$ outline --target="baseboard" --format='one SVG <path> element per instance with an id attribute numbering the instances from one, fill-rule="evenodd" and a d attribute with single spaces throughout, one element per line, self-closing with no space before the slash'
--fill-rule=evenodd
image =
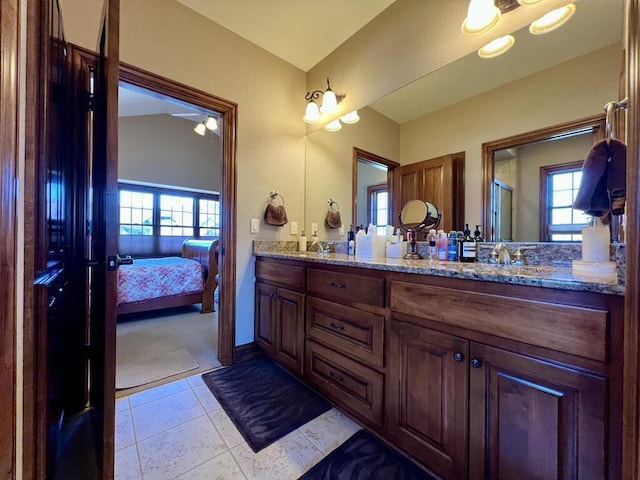
<path id="1" fill-rule="evenodd" d="M 252 342 L 247 344 L 236 346 L 234 350 L 234 363 L 244 362 L 249 360 L 262 357 L 264 355 L 255 342 Z"/>

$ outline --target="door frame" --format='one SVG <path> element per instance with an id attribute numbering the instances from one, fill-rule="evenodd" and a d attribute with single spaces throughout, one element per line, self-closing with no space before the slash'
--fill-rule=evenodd
<path id="1" fill-rule="evenodd" d="M 234 361 L 235 340 L 236 292 L 236 204 L 237 200 L 236 181 L 236 142 L 237 104 L 206 92 L 121 62 L 120 67 L 120 80 L 129 84 L 200 107 L 216 112 L 221 115 L 222 130 L 221 134 L 222 152 L 220 167 L 220 193 L 221 227 L 219 259 L 220 282 L 218 324 L 218 357 L 222 365 L 231 365 Z"/>
<path id="2" fill-rule="evenodd" d="M 5 479 L 15 478 L 16 452 L 16 423 L 17 419 L 16 382 L 16 336 L 18 317 L 17 301 L 18 249 L 18 211 L 19 139 L 20 128 L 19 97 L 19 67 L 18 62 L 21 51 L 20 36 L 20 2 L 16 0 L 1 0 L 0 5 L 0 86 L 0 187 L 0 197 L 2 201 L 2 208 L 0 212 L 0 262 L 6 270 L 0 283 L 0 333 L 0 383 L 3 393 L 0 397 L 0 445 L 0 478 Z"/>

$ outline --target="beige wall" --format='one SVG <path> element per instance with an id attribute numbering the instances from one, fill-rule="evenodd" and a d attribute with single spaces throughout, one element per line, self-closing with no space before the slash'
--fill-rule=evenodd
<path id="1" fill-rule="evenodd" d="M 472 225 L 481 223 L 481 180 L 482 144 L 537 129 L 601 113 L 606 102 L 618 98 L 618 75 L 621 58 L 619 45 L 613 45 L 551 68 L 405 124 L 401 128 L 400 164 L 407 164 L 462 150 L 466 152 L 465 169 L 465 221 Z"/>
<path id="2" fill-rule="evenodd" d="M 193 130 L 195 123 L 187 119 L 173 117 L 167 114 L 126 117 L 120 117 L 118 124 L 118 176 L 120 180 L 129 180 L 219 192 L 220 186 L 219 170 L 221 149 L 219 136 L 208 131 L 205 136 L 197 135 Z"/>
<path id="3" fill-rule="evenodd" d="M 237 152 L 238 231 L 237 240 L 237 323 L 236 345 L 253 342 L 254 261 L 252 254 L 252 241 L 257 238 L 279 240 L 296 239 L 288 233 L 290 229 L 264 225 L 262 217 L 270 189 L 277 189 L 286 199 L 289 220 L 302 222 L 304 209 L 305 124 L 300 120 L 304 109 L 305 73 L 172 0 L 136 0 L 121 2 L 120 23 L 120 57 L 121 61 L 217 95 L 238 104 Z M 62 0 L 66 40 L 90 48 L 95 48 L 101 2 L 94 0 Z M 262 219 L 259 235 L 249 234 L 250 218 Z"/>

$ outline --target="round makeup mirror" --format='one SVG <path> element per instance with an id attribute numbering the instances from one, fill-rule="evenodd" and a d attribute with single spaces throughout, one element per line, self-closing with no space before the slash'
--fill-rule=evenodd
<path id="1" fill-rule="evenodd" d="M 423 257 L 417 252 L 416 245 L 416 234 L 422 231 L 436 228 L 440 222 L 441 215 L 436 206 L 428 202 L 417 200 L 411 200 L 405 204 L 399 216 L 399 222 L 403 229 L 407 231 L 408 250 L 403 258 L 408 259 L 420 259 Z"/>

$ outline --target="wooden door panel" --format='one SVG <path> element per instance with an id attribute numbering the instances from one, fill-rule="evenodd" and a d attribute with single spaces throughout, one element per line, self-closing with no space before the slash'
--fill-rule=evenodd
<path id="1" fill-rule="evenodd" d="M 305 298 L 304 294 L 294 292 L 282 289 L 278 289 L 279 314 L 277 316 L 279 323 L 277 330 L 278 339 L 276 347 L 276 358 L 279 361 L 297 374 L 303 375 L 304 343 L 304 306 Z"/>
<path id="2" fill-rule="evenodd" d="M 277 288 L 260 282 L 256 282 L 255 305 L 255 342 L 268 354 L 275 357 L 275 329 L 274 324 L 277 313 L 276 306 Z"/>
<path id="3" fill-rule="evenodd" d="M 606 478 L 606 382 L 603 378 L 490 347 L 473 343 L 470 355 L 480 362 L 479 368 L 470 368 L 470 463 L 470 479 L 541 479 Z"/>
<path id="4" fill-rule="evenodd" d="M 394 320 L 391 324 L 389 356 L 393 359 L 390 368 L 387 392 L 387 424 L 390 435 L 398 445 L 445 478 L 456 479 L 465 477 L 466 468 L 467 416 L 466 355 L 467 341 L 448 335 Z"/>

